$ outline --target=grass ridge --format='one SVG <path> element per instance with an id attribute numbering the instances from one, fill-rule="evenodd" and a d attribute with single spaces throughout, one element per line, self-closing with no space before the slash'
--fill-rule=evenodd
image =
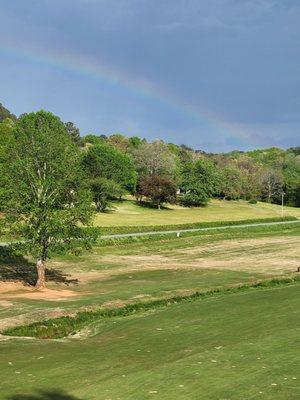
<path id="1" fill-rule="evenodd" d="M 207 291 L 197 291 L 188 295 L 178 295 L 167 298 L 154 300 L 146 302 L 140 302 L 129 304 L 123 307 L 107 309 L 99 308 L 99 310 L 78 312 L 74 317 L 67 316 L 34 323 L 27 325 L 5 329 L 2 333 L 9 336 L 30 337 L 34 337 L 42 339 L 49 339 L 62 338 L 74 334 L 87 325 L 103 318 L 120 317 L 125 317 L 140 312 L 152 310 L 175 304 L 186 302 L 191 302 L 197 300 L 244 291 L 285 285 L 300 284 L 300 274 L 290 276 L 276 277 L 268 279 L 260 280 L 250 283 L 241 284 L 223 288 L 218 287 Z"/>
<path id="2" fill-rule="evenodd" d="M 258 223 L 276 222 L 285 221 L 294 221 L 298 219 L 293 216 L 287 216 L 285 217 L 277 217 L 257 218 L 236 220 L 222 221 L 195 222 L 189 223 L 179 224 L 157 225 L 128 226 L 97 227 L 87 228 L 88 229 L 99 235 L 120 234 L 132 233 L 155 232 L 173 230 L 191 229 L 204 228 L 239 225 L 245 224 Z"/>
<path id="3" fill-rule="evenodd" d="M 282 225 L 264 225 L 256 226 L 253 222 L 253 226 L 251 223 L 248 227 L 240 227 L 240 225 L 227 225 L 236 227 L 234 232 L 232 229 L 225 230 L 222 226 L 216 227 L 213 231 L 207 230 L 200 230 L 181 232 L 179 238 L 176 231 L 169 233 L 165 233 L 149 234 L 145 233 L 144 235 L 138 236 L 132 236 L 111 238 L 101 239 L 101 236 L 97 241 L 97 246 L 100 247 L 116 246 L 120 246 L 133 243 L 138 243 L 142 242 L 167 240 L 174 239 L 179 239 L 187 237 L 202 236 L 217 236 L 221 234 L 229 238 L 233 237 L 237 234 L 242 234 L 248 232 L 269 232 L 270 230 L 275 231 L 282 230 Z M 295 223 L 293 222 L 299 219 L 289 220 L 284 226 L 284 229 L 294 228 Z M 287 223 L 291 221 L 291 224 Z"/>

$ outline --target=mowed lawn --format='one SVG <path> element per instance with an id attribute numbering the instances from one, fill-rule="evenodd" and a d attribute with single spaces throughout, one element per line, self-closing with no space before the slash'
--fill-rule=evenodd
<path id="1" fill-rule="evenodd" d="M 277 205 L 260 202 L 256 204 L 251 204 L 245 201 L 232 201 L 212 200 L 207 207 L 201 208 L 189 208 L 176 205 L 169 205 L 165 208 L 160 210 L 153 208 L 149 208 L 137 205 L 135 201 L 124 201 L 112 203 L 112 209 L 105 213 L 98 213 L 95 219 L 95 226 L 132 226 L 155 225 L 164 225 L 214 221 L 225 221 L 258 218 L 278 217 L 281 216 L 281 206 Z M 292 207 L 284 207 L 284 215 L 300 217 L 300 209 Z"/>
<path id="2" fill-rule="evenodd" d="M 120 306 L 128 302 L 147 301 L 154 298 L 169 297 L 175 294 L 186 294 L 199 290 L 204 291 L 212 288 L 234 285 L 268 277 L 292 273 L 296 271 L 300 261 L 300 223 L 282 226 L 241 228 L 230 231 L 213 232 L 212 234 L 204 233 L 200 235 L 146 242 L 95 248 L 91 253 L 85 253 L 78 257 L 74 256 L 55 258 L 49 262 L 48 289 L 39 293 L 29 286 L 22 283 L 25 279 L 35 275 L 35 265 L 18 259 L 17 269 L 13 261 L 9 260 L 0 267 L 0 328 L 56 316 L 63 313 L 88 307 L 96 308 L 100 306 L 111 307 Z M 10 282 L 17 275 L 20 282 Z"/>
<path id="3" fill-rule="evenodd" d="M 191 399 L 234 400 L 253 399 L 282 400 L 299 398 L 299 330 L 300 284 L 252 290 L 174 305 L 127 317 L 103 319 L 85 327 L 76 337 L 58 340 L 44 340 L 0 337 L 0 400 L 82 400 Z M 40 293 L 21 283 L 33 274 L 34 264 L 21 259 L 15 263 L 8 260 L 1 265 L 0 300 L 0 327 L 58 316 L 63 312 L 99 306 L 114 307 L 130 302 L 135 302 L 218 287 L 224 287 L 273 276 L 287 275 L 296 271 L 300 260 L 300 225 L 293 224 L 281 226 L 239 228 L 230 231 L 208 232 L 192 236 L 95 248 L 92 252 L 76 256 L 55 257 L 48 265 L 52 271 L 48 289 Z M 63 284 L 64 279 L 78 280 L 76 284 Z M 18 277 L 20 282 L 11 282 L 12 277 Z"/>
<path id="4" fill-rule="evenodd" d="M 89 335 L 80 338 L 59 340 L 13 339 L 0 342 L 1 399 L 78 400 L 195 399 L 226 400 L 256 399 L 273 400 L 300 399 L 299 350 L 300 319 L 299 314 L 300 296 L 299 285 L 244 292 L 177 305 L 130 317 L 110 319 L 89 326 Z M 30 397 L 11 397 L 20 394 Z M 31 398 L 41 391 L 45 393 Z"/>

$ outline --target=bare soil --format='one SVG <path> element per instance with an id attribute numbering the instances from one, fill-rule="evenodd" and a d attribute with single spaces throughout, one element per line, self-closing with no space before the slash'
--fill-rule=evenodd
<path id="1" fill-rule="evenodd" d="M 170 251 L 160 252 L 160 254 L 142 255 L 97 255 L 98 266 L 117 264 L 122 267 L 116 268 L 88 271 L 84 271 L 84 264 L 78 263 L 74 266 L 75 271 L 68 265 L 68 272 L 71 272 L 71 277 L 78 280 L 79 284 L 88 284 L 89 282 L 105 280 L 121 274 L 157 270 L 183 270 L 214 269 L 264 273 L 265 275 L 283 274 L 296 271 L 300 263 L 300 242 L 298 237 L 268 237 L 268 238 L 225 241 L 180 249 L 174 249 L 170 256 Z M 38 291 L 31 286 L 16 282 L 0 282 L 0 307 L 9 307 L 9 300 L 20 298 L 38 300 L 58 301 L 82 295 L 81 291 L 59 288 L 48 288 Z M 55 262 L 55 269 L 59 264 Z"/>
<path id="2" fill-rule="evenodd" d="M 2 304 L 3 299 L 7 300 L 8 299 L 21 298 L 43 300 L 48 300 L 52 301 L 63 300 L 67 298 L 76 296 L 79 294 L 74 291 L 68 289 L 64 289 L 60 290 L 46 288 L 41 290 L 37 290 L 33 287 L 17 282 L 0 282 L 0 307 Z"/>

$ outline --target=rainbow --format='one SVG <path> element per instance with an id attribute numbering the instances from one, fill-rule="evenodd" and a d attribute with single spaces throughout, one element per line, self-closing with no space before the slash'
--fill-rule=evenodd
<path id="1" fill-rule="evenodd" d="M 178 99 L 167 92 L 161 87 L 142 79 L 135 77 L 134 78 L 113 66 L 109 66 L 100 60 L 95 61 L 91 59 L 74 54 L 65 52 L 61 53 L 28 46 L 24 47 L 13 44 L 0 43 L 0 54 L 13 56 L 28 62 L 44 64 L 51 67 L 71 73 L 75 73 L 103 84 L 109 85 L 117 88 L 122 87 L 139 98 L 154 101 L 159 105 L 185 116 L 213 130 L 223 137 L 230 139 L 238 139 L 242 141 L 246 144 L 252 141 L 252 137 L 243 130 L 232 124 L 227 123 L 210 111 L 203 108 L 199 109 L 193 106 L 183 103 Z"/>

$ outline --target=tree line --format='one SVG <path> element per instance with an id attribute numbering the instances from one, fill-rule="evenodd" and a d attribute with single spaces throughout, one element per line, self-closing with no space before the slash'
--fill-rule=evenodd
<path id="1" fill-rule="evenodd" d="M 159 140 L 151 142 L 136 136 L 126 137 L 120 134 L 81 136 L 77 127 L 71 122 L 64 123 L 56 116 L 46 111 L 24 114 L 17 118 L 0 104 L 0 208 L 2 229 L 26 240 L 18 243 L 22 254 L 28 253 L 36 258 L 38 275 L 37 287 L 42 288 L 45 284 L 45 261 L 54 253 L 61 251 L 77 252 L 90 246 L 95 238 L 82 227 L 91 223 L 93 215 L 96 211 L 104 212 L 112 200 L 121 198 L 128 193 L 136 197 L 137 202 L 160 208 L 164 202 L 178 203 L 187 207 L 205 206 L 212 197 L 228 200 L 244 199 L 250 202 L 263 201 L 279 203 L 284 192 L 286 205 L 300 206 L 300 149 L 295 147 L 287 150 L 275 148 L 245 152 L 237 151 L 225 154 L 210 154 Z"/>
<path id="2" fill-rule="evenodd" d="M 176 202 L 188 207 L 195 207 L 204 206 L 214 197 L 226 200 L 236 200 L 243 199 L 254 203 L 259 200 L 277 204 L 281 203 L 283 193 L 285 204 L 292 206 L 300 206 L 300 147 L 287 149 L 273 148 L 255 150 L 246 152 L 238 151 L 227 153 L 214 154 L 192 149 L 184 145 L 177 145 L 159 140 L 151 142 L 136 136 L 129 137 L 119 134 L 113 134 L 109 136 L 89 134 L 85 136 L 81 136 L 78 128 L 72 122 L 68 122 L 63 125 L 71 141 L 80 153 L 80 160 L 83 173 L 93 197 L 94 204 L 99 211 L 105 211 L 111 200 L 120 198 L 127 193 L 133 194 L 140 203 L 148 202 L 159 208 L 165 202 Z M 0 126 L 1 140 L 4 144 L 7 140 L 6 136 L 19 124 L 18 119 L 0 104 Z"/>
<path id="3" fill-rule="evenodd" d="M 87 175 L 91 180 L 91 186 L 98 209 L 104 211 L 110 198 L 122 197 L 122 193 L 128 192 L 136 196 L 137 200 L 141 202 L 146 200 L 159 207 L 164 202 L 177 202 L 188 207 L 194 207 L 205 206 L 211 198 L 215 197 L 226 200 L 237 200 L 242 199 L 250 202 L 263 201 L 271 203 L 280 204 L 284 195 L 285 205 L 300 207 L 300 147 L 296 147 L 285 150 L 278 148 L 262 149 L 244 152 L 240 151 L 235 151 L 228 153 L 214 154 L 192 149 L 184 145 L 177 145 L 159 140 L 149 142 L 136 136 L 126 137 L 120 134 L 114 134 L 109 136 L 101 135 L 88 135 L 81 138 L 78 130 L 75 142 L 81 150 L 83 155 L 83 164 Z"/>

